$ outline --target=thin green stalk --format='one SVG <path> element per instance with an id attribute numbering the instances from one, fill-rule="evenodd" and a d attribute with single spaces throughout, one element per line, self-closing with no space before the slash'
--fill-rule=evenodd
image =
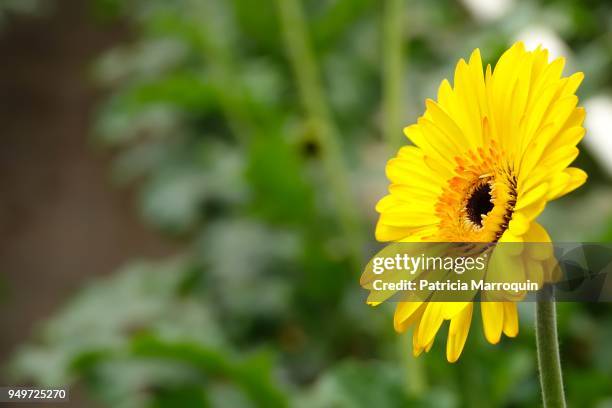
<path id="1" fill-rule="evenodd" d="M 321 149 L 321 158 L 326 176 L 329 181 L 336 212 L 350 249 L 352 260 L 358 267 L 362 260 L 362 246 L 361 227 L 356 209 L 357 205 L 351 195 L 348 173 L 341 147 L 339 133 L 334 123 L 324 94 L 319 72 L 314 54 L 309 39 L 305 19 L 300 0 L 277 0 L 281 25 L 289 59 L 293 69 L 301 100 L 307 116 Z"/>
<path id="2" fill-rule="evenodd" d="M 414 356 L 412 353 L 412 331 L 408 331 L 398 336 L 399 348 L 399 352 L 403 360 L 404 369 L 406 374 L 407 388 L 408 392 L 411 396 L 418 397 L 422 396 L 426 390 L 427 386 L 427 380 L 422 359 Z"/>
<path id="3" fill-rule="evenodd" d="M 404 0 L 386 0 L 384 4 L 382 27 L 383 33 L 383 40 L 382 44 L 383 56 L 382 60 L 383 78 L 383 135 L 389 149 L 394 153 L 402 140 L 402 123 L 403 101 L 402 97 L 403 87 L 402 75 L 404 70 L 403 39 L 403 26 L 402 21 Z"/>
<path id="4" fill-rule="evenodd" d="M 556 309 L 554 301 L 548 300 L 544 301 L 540 301 L 536 303 L 536 338 L 540 379 L 544 408 L 565 408 L 566 404 L 564 395 L 562 375 L 560 360 L 556 320 Z"/>
<path id="5" fill-rule="evenodd" d="M 384 4 L 382 27 L 382 66 L 383 96 L 383 131 L 384 139 L 391 154 L 395 153 L 402 141 L 402 115 L 404 108 L 402 93 L 403 89 L 403 77 L 405 58 L 403 51 L 403 29 L 402 20 L 404 0 L 386 0 Z M 402 351 L 408 384 L 408 390 L 410 394 L 417 397 L 423 394 L 427 387 L 427 376 L 421 359 L 416 358 L 402 346 Z M 400 340 L 403 346 L 405 336 L 408 340 L 408 351 L 412 346 L 411 335 L 402 335 Z"/>

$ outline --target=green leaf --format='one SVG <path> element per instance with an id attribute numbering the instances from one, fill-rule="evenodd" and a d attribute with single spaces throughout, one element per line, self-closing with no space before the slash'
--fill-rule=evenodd
<path id="1" fill-rule="evenodd" d="M 273 384 L 268 374 L 270 370 L 269 362 L 263 356 L 258 356 L 242 361 L 234 361 L 227 358 L 222 354 L 194 343 L 179 343 L 165 342 L 152 337 L 140 337 L 133 340 L 132 347 L 133 353 L 138 356 L 164 359 L 181 362 L 197 369 L 206 375 L 228 380 L 240 387 L 257 406 L 264 408 L 285 407 L 287 403 L 285 396 Z"/>

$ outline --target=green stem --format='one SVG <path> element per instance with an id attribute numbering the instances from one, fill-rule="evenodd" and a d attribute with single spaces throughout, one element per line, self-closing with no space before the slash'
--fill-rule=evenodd
<path id="1" fill-rule="evenodd" d="M 402 140 L 402 114 L 404 107 L 402 95 L 403 87 L 402 75 L 404 70 L 403 39 L 403 28 L 402 21 L 404 0 L 385 0 L 382 24 L 382 48 L 383 52 L 382 59 L 383 103 L 383 131 L 384 139 L 392 155 L 397 150 Z M 400 336 L 401 350 L 404 360 L 409 393 L 416 397 L 422 396 L 427 387 L 427 378 L 422 359 L 415 358 L 410 351 L 412 344 L 411 335 L 405 334 Z"/>
<path id="2" fill-rule="evenodd" d="M 319 72 L 314 54 L 308 36 L 307 28 L 300 0 L 277 0 L 281 25 L 289 59 L 293 69 L 301 99 L 307 116 L 321 149 L 321 159 L 324 170 L 329 183 L 337 215 L 351 254 L 352 262 L 360 269 L 362 246 L 361 227 L 356 210 L 357 206 L 351 194 L 347 167 L 344 160 L 340 143 L 339 133 L 334 123 L 324 94 Z"/>
<path id="3" fill-rule="evenodd" d="M 412 351 L 412 331 L 407 331 L 399 335 L 398 334 L 399 350 L 400 356 L 402 356 L 407 384 L 407 390 L 410 395 L 418 398 L 424 394 L 427 388 L 427 380 L 424 366 L 423 359 L 413 356 Z"/>
<path id="4" fill-rule="evenodd" d="M 383 43 L 382 47 L 383 51 L 382 65 L 383 69 L 383 135 L 389 149 L 394 153 L 401 141 L 402 116 L 403 108 L 402 98 L 403 86 L 402 75 L 404 68 L 403 41 L 403 26 L 402 21 L 404 0 L 386 0 L 383 12 Z"/>
<path id="5" fill-rule="evenodd" d="M 544 407 L 547 408 L 564 408 L 566 405 L 564 394 L 556 323 L 556 309 L 554 301 L 547 300 L 545 301 L 540 301 L 536 303 L 536 337 L 540 378 Z"/>

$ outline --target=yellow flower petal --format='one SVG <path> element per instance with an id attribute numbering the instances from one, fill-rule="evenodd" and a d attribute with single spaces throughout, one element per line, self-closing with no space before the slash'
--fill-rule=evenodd
<path id="1" fill-rule="evenodd" d="M 548 198 L 551 200 L 553 200 L 567 194 L 572 191 L 579 187 L 586 182 L 588 175 L 582 170 L 574 167 L 570 167 L 563 171 L 569 178 L 564 186 Z"/>
<path id="2" fill-rule="evenodd" d="M 517 307 L 515 303 L 511 302 L 503 302 L 503 332 L 506 336 L 511 337 L 517 337 L 519 329 L 518 320 L 518 316 Z"/>
<path id="3" fill-rule="evenodd" d="M 483 326 L 485 337 L 489 343 L 496 344 L 500 341 L 504 320 L 504 313 L 503 303 L 483 301 L 481 304 L 481 311 L 483 323 Z"/>
<path id="4" fill-rule="evenodd" d="M 520 195 L 517 199 L 516 205 L 514 209 L 516 211 L 523 209 L 535 203 L 536 202 L 544 199 L 548 190 L 548 184 L 540 184 L 540 185 L 527 192 L 524 194 Z"/>
<path id="5" fill-rule="evenodd" d="M 468 303 L 467 307 L 463 308 L 463 310 L 452 319 L 450 324 L 446 350 L 447 360 L 452 363 L 457 361 L 463 350 L 471 324 L 473 308 L 473 303 Z"/>
<path id="6" fill-rule="evenodd" d="M 397 332 L 403 332 L 422 315 L 424 303 L 415 301 L 416 302 L 398 302 L 394 316 L 394 327 Z"/>
<path id="7" fill-rule="evenodd" d="M 512 217 L 511 221 L 509 223 L 508 227 L 511 233 L 516 236 L 521 236 L 525 234 L 528 230 L 530 226 L 531 220 L 526 217 L 521 212 L 515 212 Z"/>
<path id="8" fill-rule="evenodd" d="M 450 320 L 463 311 L 467 306 L 471 304 L 470 302 L 449 302 L 444 304 L 442 313 L 445 320 Z"/>
<path id="9" fill-rule="evenodd" d="M 419 324 L 417 343 L 420 347 L 425 347 L 433 340 L 443 321 L 443 312 L 444 302 L 429 302 L 426 306 L 424 313 Z"/>

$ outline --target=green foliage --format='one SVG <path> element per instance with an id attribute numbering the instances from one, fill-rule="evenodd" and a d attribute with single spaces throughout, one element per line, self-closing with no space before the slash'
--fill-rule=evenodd
<path id="1" fill-rule="evenodd" d="M 194 368 L 207 376 L 211 376 L 229 380 L 239 386 L 258 407 L 282 407 L 287 405 L 285 398 L 275 387 L 265 375 L 271 368 L 269 362 L 261 356 L 259 356 L 238 362 L 229 361 L 227 356 L 214 351 L 203 348 L 197 344 L 178 344 L 161 342 L 154 338 L 141 338 L 136 340 L 132 346 L 135 355 L 150 358 L 154 358 L 183 363 Z"/>
<path id="2" fill-rule="evenodd" d="M 375 406 L 398 407 L 414 406 L 414 404 L 409 404 L 409 400 L 404 391 L 404 381 L 399 372 L 390 365 L 360 363 L 347 361 L 331 370 L 319 379 L 311 391 L 306 394 L 296 406 L 319 408 L 332 406 L 337 407 L 370 407 Z"/>
<path id="3" fill-rule="evenodd" d="M 116 407 L 380 407 L 539 406 L 531 310 L 522 310 L 520 338 L 493 347 L 484 342 L 477 312 L 464 355 L 455 366 L 445 362 L 442 335 L 420 365 L 411 365 L 409 345 L 398 346 L 388 305 L 374 309 L 364 304 L 355 266 L 376 250 L 371 233 L 359 238 L 346 233 L 340 215 L 352 211 L 363 225 L 375 224 L 374 202 L 384 193 L 384 148 L 381 141 L 381 80 L 382 16 L 380 2 L 372 0 L 303 1 L 316 70 L 322 77 L 323 100 L 309 101 L 306 109 L 292 70 L 276 2 L 272 0 L 131 0 L 95 0 L 97 15 L 124 19 L 132 25 L 134 39 L 102 55 L 93 70 L 99 83 L 113 90 L 98 112 L 94 129 L 96 144 L 116 152 L 112 175 L 117 182 L 138 187 L 138 210 L 145 223 L 172 237 L 184 248 L 182 257 L 169 260 L 131 263 L 107 279 L 90 284 L 40 329 L 39 336 L 23 348 L 11 366 L 15 376 L 41 385 L 77 384 L 102 405 Z M 486 61 L 494 61 L 507 46 L 518 27 L 542 20 L 561 33 L 577 55 L 573 63 L 587 73 L 584 95 L 610 86 L 612 55 L 608 47 L 610 9 L 606 2 L 594 2 L 591 8 L 578 1 L 517 3 L 516 12 L 496 23 L 476 22 L 457 1 L 409 1 L 403 17 L 405 73 L 400 84 L 402 120 L 408 125 L 422 112 L 424 98 L 434 96 L 441 77 L 451 77 L 454 62 L 479 46 Z M 609 307 L 599 317 L 589 308 L 566 304 L 560 325 L 571 406 L 592 406 L 609 401 L 612 358 L 606 339 L 612 326 Z M 583 151 L 592 182 L 586 193 L 551 205 L 542 221 L 558 239 L 610 239 L 610 221 L 600 233 L 602 217 L 609 216 L 609 185 L 598 164 Z M 311 118 L 305 109 L 324 113 L 327 106 L 339 157 L 332 157 L 332 165 L 346 172 L 350 201 L 339 205 L 328 171 L 329 146 L 322 143 L 320 118 Z M 372 243 L 361 248 L 363 259 L 353 259 L 347 241 Z M 586 331 L 575 319 L 588 322 Z"/>

